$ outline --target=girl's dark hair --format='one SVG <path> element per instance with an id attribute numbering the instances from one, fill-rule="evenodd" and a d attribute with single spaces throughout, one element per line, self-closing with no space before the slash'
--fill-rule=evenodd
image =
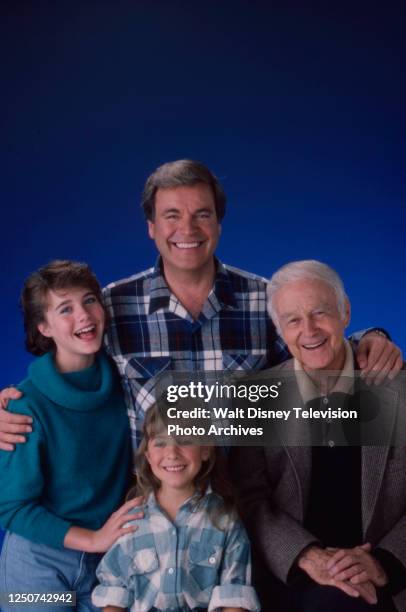
<path id="1" fill-rule="evenodd" d="M 55 344 L 52 338 L 44 337 L 38 329 L 38 325 L 44 322 L 47 308 L 47 295 L 50 290 L 58 290 L 76 287 L 88 288 L 94 294 L 102 305 L 102 295 L 99 283 L 91 268 L 87 264 L 66 260 L 54 260 L 34 272 L 26 279 L 22 291 L 20 301 L 24 319 L 25 343 L 27 350 L 34 355 L 41 355 L 55 349 Z"/>
<path id="2" fill-rule="evenodd" d="M 235 514 L 235 496 L 233 487 L 228 477 L 226 456 L 224 451 L 221 447 L 209 446 L 210 455 L 208 460 L 203 462 L 201 468 L 194 481 L 198 495 L 197 503 L 203 498 L 209 484 L 214 492 L 219 496 L 221 503 L 215 508 L 210 517 L 213 523 L 217 526 L 217 519 L 224 514 Z M 161 409 L 156 402 L 146 413 L 143 430 L 143 438 L 136 454 L 136 485 L 130 492 L 128 497 L 139 495 L 146 496 L 152 492 L 156 493 L 161 483 L 154 475 L 145 454 L 150 440 L 163 432 L 167 431 L 165 407 Z"/>

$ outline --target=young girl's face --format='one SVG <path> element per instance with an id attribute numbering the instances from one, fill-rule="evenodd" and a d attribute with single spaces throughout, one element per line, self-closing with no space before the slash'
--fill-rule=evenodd
<path id="1" fill-rule="evenodd" d="M 154 475 L 161 483 L 161 486 L 166 489 L 170 488 L 185 491 L 192 494 L 195 488 L 194 484 L 194 480 L 201 468 L 202 462 L 208 460 L 210 455 L 210 449 L 206 446 L 199 446 L 191 443 L 191 440 L 179 441 L 163 433 L 151 438 L 148 442 L 147 449 L 145 454 Z"/>
<path id="2" fill-rule="evenodd" d="M 60 371 L 73 371 L 83 369 L 90 366 L 94 361 L 94 355 L 100 348 L 104 331 L 105 313 L 95 294 L 90 289 L 79 287 L 73 287 L 56 291 L 50 290 L 47 295 L 47 306 L 44 322 L 38 325 L 38 329 L 44 336 L 52 338 L 56 345 L 56 364 Z"/>

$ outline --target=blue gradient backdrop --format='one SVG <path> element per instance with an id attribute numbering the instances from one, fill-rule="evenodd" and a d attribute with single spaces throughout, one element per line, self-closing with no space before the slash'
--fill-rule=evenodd
<path id="1" fill-rule="evenodd" d="M 267 276 L 281 264 L 296 258 L 318 258 L 334 266 L 344 279 L 353 305 L 352 329 L 376 324 L 386 327 L 406 351 L 404 264 L 406 218 L 405 201 L 405 10 L 400 4 L 244 1 L 193 2 L 166 0 L 142 1 L 22 2 L 2 2 L 0 20 L 1 82 L 1 259 L 3 266 L 1 277 L 2 360 L 0 386 L 23 378 L 30 358 L 24 351 L 18 296 L 25 275 L 52 258 L 73 258 L 90 262 L 103 284 L 149 267 L 155 260 L 155 247 L 147 237 L 138 199 L 147 175 L 160 163 L 185 156 L 202 160 L 220 177 L 230 198 L 218 255 L 228 263 Z"/>

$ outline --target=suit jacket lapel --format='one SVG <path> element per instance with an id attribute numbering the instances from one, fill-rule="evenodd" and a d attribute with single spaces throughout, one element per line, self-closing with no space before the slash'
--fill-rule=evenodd
<path id="1" fill-rule="evenodd" d="M 312 451 L 310 447 L 285 447 L 288 458 L 292 465 L 295 475 L 300 498 L 301 520 L 304 522 L 308 501 L 311 477 Z"/>

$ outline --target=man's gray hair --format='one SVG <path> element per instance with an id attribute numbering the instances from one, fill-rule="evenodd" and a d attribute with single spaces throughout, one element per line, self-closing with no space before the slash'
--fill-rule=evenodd
<path id="1" fill-rule="evenodd" d="M 146 220 L 153 221 L 155 216 L 155 197 L 158 189 L 166 189 L 184 186 L 193 186 L 200 183 L 207 184 L 212 191 L 214 200 L 217 219 L 220 223 L 225 214 L 226 195 L 217 177 L 202 163 L 197 161 L 185 159 L 175 161 L 166 163 L 160 166 L 150 175 L 145 184 L 142 196 L 141 205 L 143 209 Z"/>
<path id="2" fill-rule="evenodd" d="M 277 329 L 280 334 L 280 327 L 276 311 L 273 304 L 273 299 L 276 293 L 286 284 L 294 281 L 305 280 L 319 280 L 329 285 L 334 291 L 336 295 L 338 309 L 343 319 L 346 313 L 346 305 L 347 297 L 343 283 L 336 271 L 326 264 L 316 260 L 302 260 L 291 262 L 283 266 L 276 271 L 271 278 L 267 286 L 267 305 L 268 311 Z"/>

